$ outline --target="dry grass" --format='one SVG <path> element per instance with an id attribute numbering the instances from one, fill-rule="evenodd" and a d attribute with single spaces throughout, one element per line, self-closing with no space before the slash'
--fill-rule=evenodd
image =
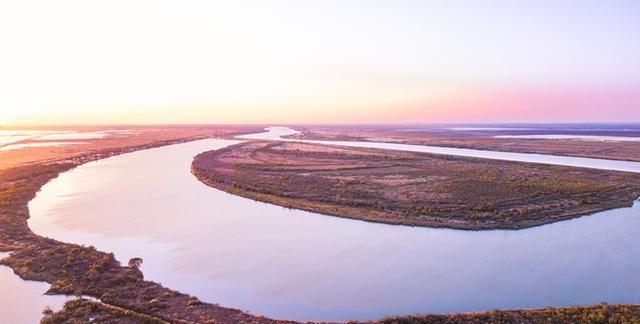
<path id="1" fill-rule="evenodd" d="M 0 264 L 11 267 L 22 279 L 51 282 L 50 293 L 91 296 L 123 311 L 109 315 L 113 322 L 127 321 L 132 318 L 149 318 L 174 323 L 203 323 L 208 322 L 231 323 L 274 323 L 278 321 L 251 315 L 238 310 L 200 302 L 197 298 L 168 289 L 157 283 L 144 280 L 143 275 L 138 269 L 120 265 L 115 259 L 113 254 L 99 251 L 94 248 L 60 242 L 33 234 L 27 226 L 29 214 L 27 205 L 41 186 L 61 173 L 83 163 L 127 152 L 214 136 L 223 136 L 248 130 L 229 128 L 216 129 L 212 127 L 208 129 L 197 129 L 183 128 L 149 131 L 146 136 L 137 135 L 127 139 L 119 139 L 117 144 L 110 140 L 97 140 L 82 151 L 74 152 L 59 151 L 49 152 L 46 148 L 22 150 L 20 158 L 4 164 L 5 169 L 0 170 L 0 251 L 12 251 L 11 255 L 1 260 Z M 71 316 L 71 307 L 83 314 L 95 305 L 70 303 L 62 312 L 46 319 L 47 323 L 66 322 L 67 315 Z"/>
<path id="2" fill-rule="evenodd" d="M 196 128 L 147 129 L 144 133 L 131 137 L 115 139 L 93 140 L 90 145 L 69 147 L 28 149 L 0 155 L 0 251 L 14 251 L 10 256 L 2 260 L 1 264 L 9 266 L 24 279 L 43 281 L 52 283 L 51 292 L 58 293 L 93 296 L 101 299 L 104 303 L 81 300 L 70 300 L 60 312 L 46 314 L 43 323 L 86 323 L 92 318 L 97 323 L 283 323 L 289 321 L 276 321 L 263 317 L 253 316 L 237 310 L 200 302 L 197 298 L 174 291 L 153 282 L 146 281 L 139 270 L 121 266 L 112 254 L 99 251 L 94 248 L 65 243 L 41 237 L 32 233 L 26 224 L 29 214 L 27 205 L 41 186 L 61 173 L 83 163 L 132 151 L 213 136 L 224 136 L 239 132 L 253 132 L 257 129 L 196 127 Z M 487 316 L 484 312 L 473 315 L 427 315 L 381 320 L 390 323 L 437 323 L 484 322 Z M 607 319 L 637 319 L 637 306 L 616 305 L 608 308 Z M 561 309 L 548 314 L 546 318 L 558 323 L 567 323 L 566 312 L 581 313 L 591 317 L 593 307 Z M 401 184 L 396 178 L 385 180 Z M 517 323 L 513 320 L 501 323 Z M 530 311 L 520 311 L 525 314 Z"/>
<path id="3" fill-rule="evenodd" d="M 479 133 L 469 132 L 464 133 L 447 131 L 431 132 L 414 132 L 398 130 L 390 128 L 362 127 L 308 127 L 303 129 L 303 133 L 290 137 L 315 140 L 340 140 L 363 141 L 385 142 L 463 148 L 509 152 L 533 153 L 596 158 L 636 161 L 640 161 L 640 142 L 588 141 L 575 140 L 533 139 L 518 139 L 494 138 L 493 135 L 501 135 L 501 133 L 483 132 Z M 604 135 L 630 135 L 613 133 Z M 601 135 L 601 133 L 594 133 L 585 135 Z M 630 134 L 640 137 L 638 133 Z"/>
<path id="4" fill-rule="evenodd" d="M 602 304 L 593 306 L 579 306 L 560 308 L 551 308 L 501 311 L 497 310 L 477 313 L 442 315 L 423 315 L 389 318 L 373 322 L 377 324 L 455 324 L 459 323 L 472 324 L 546 324 L 550 323 L 559 324 L 587 323 L 592 324 L 627 324 L 640 323 L 640 305 L 614 305 Z"/>
<path id="5" fill-rule="evenodd" d="M 204 183 L 244 196 L 285 206 L 339 216 L 387 223 L 465 229 L 520 229 L 585 215 L 612 208 L 630 206 L 640 194 L 640 175 L 628 173 L 469 158 L 451 157 L 419 153 L 370 149 L 335 147 L 318 144 L 252 142 L 198 155 L 194 161 L 192 170 Z"/>

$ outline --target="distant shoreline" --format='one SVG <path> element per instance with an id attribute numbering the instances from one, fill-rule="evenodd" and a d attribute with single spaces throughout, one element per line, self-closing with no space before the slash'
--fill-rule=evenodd
<path id="1" fill-rule="evenodd" d="M 29 215 L 27 205 L 41 187 L 59 174 L 82 164 L 121 154 L 201 139 L 201 136 L 170 141 L 164 141 L 112 150 L 100 150 L 81 155 L 20 166 L 0 171 L 0 183 L 6 190 L 0 191 L 0 251 L 15 251 L 12 255 L 3 259 L 0 263 L 10 267 L 23 279 L 48 282 L 52 284 L 50 293 L 83 294 L 103 299 L 107 304 L 81 299 L 69 301 L 62 310 L 44 318 L 44 323 L 57 323 L 71 320 L 86 321 L 86 313 L 89 309 L 97 319 L 117 321 L 142 321 L 148 323 L 177 323 L 198 322 L 213 318 L 222 323 L 296 323 L 292 321 L 270 319 L 211 304 L 202 303 L 198 299 L 163 287 L 158 284 L 144 280 L 138 270 L 122 266 L 114 259 L 113 254 L 98 251 L 94 248 L 61 242 L 36 235 L 25 225 Z M 365 323 L 420 323 L 435 321 L 473 322 L 478 321 L 490 323 L 498 320 L 502 323 L 539 323 L 549 319 L 561 323 L 571 323 L 603 314 L 624 320 L 640 317 L 640 305 L 621 304 L 613 305 L 603 305 L 474 312 L 453 314 L 426 314 L 391 317 Z"/>
<path id="2" fill-rule="evenodd" d="M 504 131 L 488 130 L 456 131 L 445 128 L 431 128 L 408 130 L 398 127 L 366 126 L 323 126 L 298 127 L 301 132 L 293 135 L 283 136 L 284 139 L 356 141 L 420 145 L 505 152 L 558 155 L 572 157 L 596 158 L 634 162 L 640 162 L 640 141 L 584 141 L 560 139 L 500 138 L 506 135 L 541 135 L 558 134 L 558 130 L 550 130 L 532 129 L 528 131 Z M 566 135 L 580 135 L 627 136 L 640 137 L 640 128 L 629 132 L 611 131 L 604 132 L 598 131 L 566 131 L 560 133 Z"/>

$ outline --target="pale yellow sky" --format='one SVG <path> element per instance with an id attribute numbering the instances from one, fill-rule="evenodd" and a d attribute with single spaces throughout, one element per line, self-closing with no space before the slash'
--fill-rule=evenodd
<path id="1" fill-rule="evenodd" d="M 566 108 L 561 121 L 610 119 L 617 114 L 601 114 L 604 108 L 615 111 L 620 118 L 640 120 L 633 112 L 640 102 L 639 45 L 627 40 L 638 39 L 639 24 L 628 3 L 615 3 L 606 8 L 607 16 L 601 15 L 601 2 L 586 3 L 580 8 L 564 2 L 514 4 L 509 1 L 307 1 L 281 0 L 273 2 L 241 0 L 233 1 L 23 1 L 0 2 L 0 124 L 243 123 L 419 122 L 553 120 L 555 113 Z M 595 95 L 599 101 L 599 110 L 590 103 Z M 532 108 L 530 102 L 541 103 Z M 521 117 L 525 111 L 533 115 Z"/>

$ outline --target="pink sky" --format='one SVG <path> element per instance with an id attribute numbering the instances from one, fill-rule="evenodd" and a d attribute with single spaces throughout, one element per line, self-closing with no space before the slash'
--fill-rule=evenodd
<path id="1" fill-rule="evenodd" d="M 507 89 L 482 92 L 474 92 L 454 98 L 448 98 L 445 102 L 419 104 L 412 108 L 405 108 L 401 117 L 408 121 L 416 119 L 435 122 L 622 122 L 640 122 L 640 88 L 636 89 L 586 89 L 534 91 L 525 89 Z"/>
<path id="2" fill-rule="evenodd" d="M 514 122 L 640 122 L 640 1 L 627 0 L 541 1 L 443 1 L 275 0 L 271 2 L 254 0 L 228 1 L 115 0 L 106 2 L 70 0 L 61 2 L 41 1 L 8 1 L 0 3 L 0 38 L 4 42 L 0 57 L 0 124 L 247 123 Z"/>

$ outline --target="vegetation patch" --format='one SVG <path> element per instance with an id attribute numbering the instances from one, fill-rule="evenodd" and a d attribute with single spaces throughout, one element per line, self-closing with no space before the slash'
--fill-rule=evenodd
<path id="1" fill-rule="evenodd" d="M 439 129 L 430 131 L 408 128 L 364 126 L 340 127 L 302 127 L 300 133 L 285 137 L 292 138 L 310 140 L 366 141 L 438 146 L 445 147 L 524 153 L 532 153 L 593 158 L 634 161 L 640 161 L 640 141 L 600 141 L 553 139 L 500 138 L 494 136 L 505 135 L 504 132 L 496 131 L 464 132 Z M 640 133 L 632 131 L 610 131 L 606 132 L 596 131 L 583 131 L 575 135 L 633 136 L 638 137 Z M 534 135 L 557 134 L 557 131 L 539 131 Z"/>
<path id="2" fill-rule="evenodd" d="M 493 160 L 363 148 L 352 148 L 289 142 L 249 142 L 197 155 L 193 162 L 192 171 L 199 180 L 213 187 L 246 197 L 279 205 L 332 215 L 384 223 L 476 230 L 489 229 L 520 229 L 555 222 L 614 208 L 631 206 L 640 194 L 640 175 L 631 173 Z"/>
<path id="3" fill-rule="evenodd" d="M 125 309 L 107 305 L 103 303 L 82 299 L 75 299 L 67 302 L 62 310 L 58 312 L 54 312 L 48 309 L 43 312 L 44 317 L 41 321 L 41 324 L 52 324 L 65 323 L 74 324 L 97 323 L 148 324 L 168 324 L 169 322 L 150 316 L 141 314 Z"/>
<path id="4" fill-rule="evenodd" d="M 0 264 L 9 266 L 23 279 L 49 282 L 51 286 L 49 293 L 94 297 L 102 302 L 91 301 L 81 298 L 67 302 L 62 310 L 55 312 L 47 309 L 43 313 L 42 323 L 260 323 L 293 323 L 292 321 L 276 320 L 248 314 L 242 311 L 202 302 L 195 297 L 177 292 L 145 279 L 138 267 L 143 260 L 134 258 L 124 267 L 111 254 L 99 251 L 93 247 L 66 243 L 42 237 L 31 232 L 27 225 L 29 214 L 27 205 L 41 187 L 60 173 L 87 162 L 123 153 L 202 138 L 198 136 L 155 141 L 137 145 L 126 145 L 118 148 L 96 149 L 83 153 L 52 159 L 50 155 L 44 161 L 0 168 L 0 251 L 13 251 L 10 256 L 1 260 Z M 571 323 L 578 322 L 605 323 L 638 323 L 640 317 L 637 305 L 603 305 L 593 306 L 537 310 L 497 311 L 469 314 L 441 315 L 420 315 L 384 319 L 373 323 Z M 399 185 L 408 183 L 406 179 L 394 177 L 388 178 Z M 592 200 L 588 204 L 597 204 L 598 200 Z M 231 163 L 232 173 L 236 165 Z M 322 169 L 322 164 L 315 167 Z M 440 179 L 432 176 L 431 180 Z"/>
<path id="5" fill-rule="evenodd" d="M 103 305 L 109 305 L 109 315 L 104 322 L 145 323 L 167 322 L 174 323 L 287 323 L 249 314 L 238 310 L 201 302 L 195 297 L 168 289 L 155 282 L 145 280 L 138 267 L 142 260 L 132 259 L 128 266 L 123 266 L 115 259 L 113 254 L 99 251 L 93 247 L 66 243 L 39 236 L 31 232 L 26 222 L 29 216 L 28 203 L 42 186 L 62 172 L 84 163 L 124 153 L 160 146 L 179 143 L 202 138 L 198 136 L 156 141 L 141 145 L 121 147 L 117 149 L 97 150 L 65 158 L 18 166 L 0 170 L 0 251 L 13 251 L 9 256 L 0 260 L 0 264 L 11 267 L 22 279 L 49 282 L 51 286 L 48 293 L 94 297 L 105 303 L 98 305 L 87 301 L 67 303 L 61 312 L 54 314 L 48 311 L 43 314 L 45 323 L 87 323 L 83 318 L 94 311 L 98 314 L 104 313 Z"/>
<path id="6" fill-rule="evenodd" d="M 604 303 L 596 306 L 577 306 L 561 308 L 551 308 L 520 310 L 510 310 L 504 311 L 496 310 L 484 312 L 446 315 L 422 315 L 388 318 L 376 321 L 375 324 L 455 324 L 459 323 L 472 324 L 546 324 L 550 323 L 561 324 L 585 323 L 594 324 L 627 324 L 640 323 L 640 305 L 609 305 Z"/>

